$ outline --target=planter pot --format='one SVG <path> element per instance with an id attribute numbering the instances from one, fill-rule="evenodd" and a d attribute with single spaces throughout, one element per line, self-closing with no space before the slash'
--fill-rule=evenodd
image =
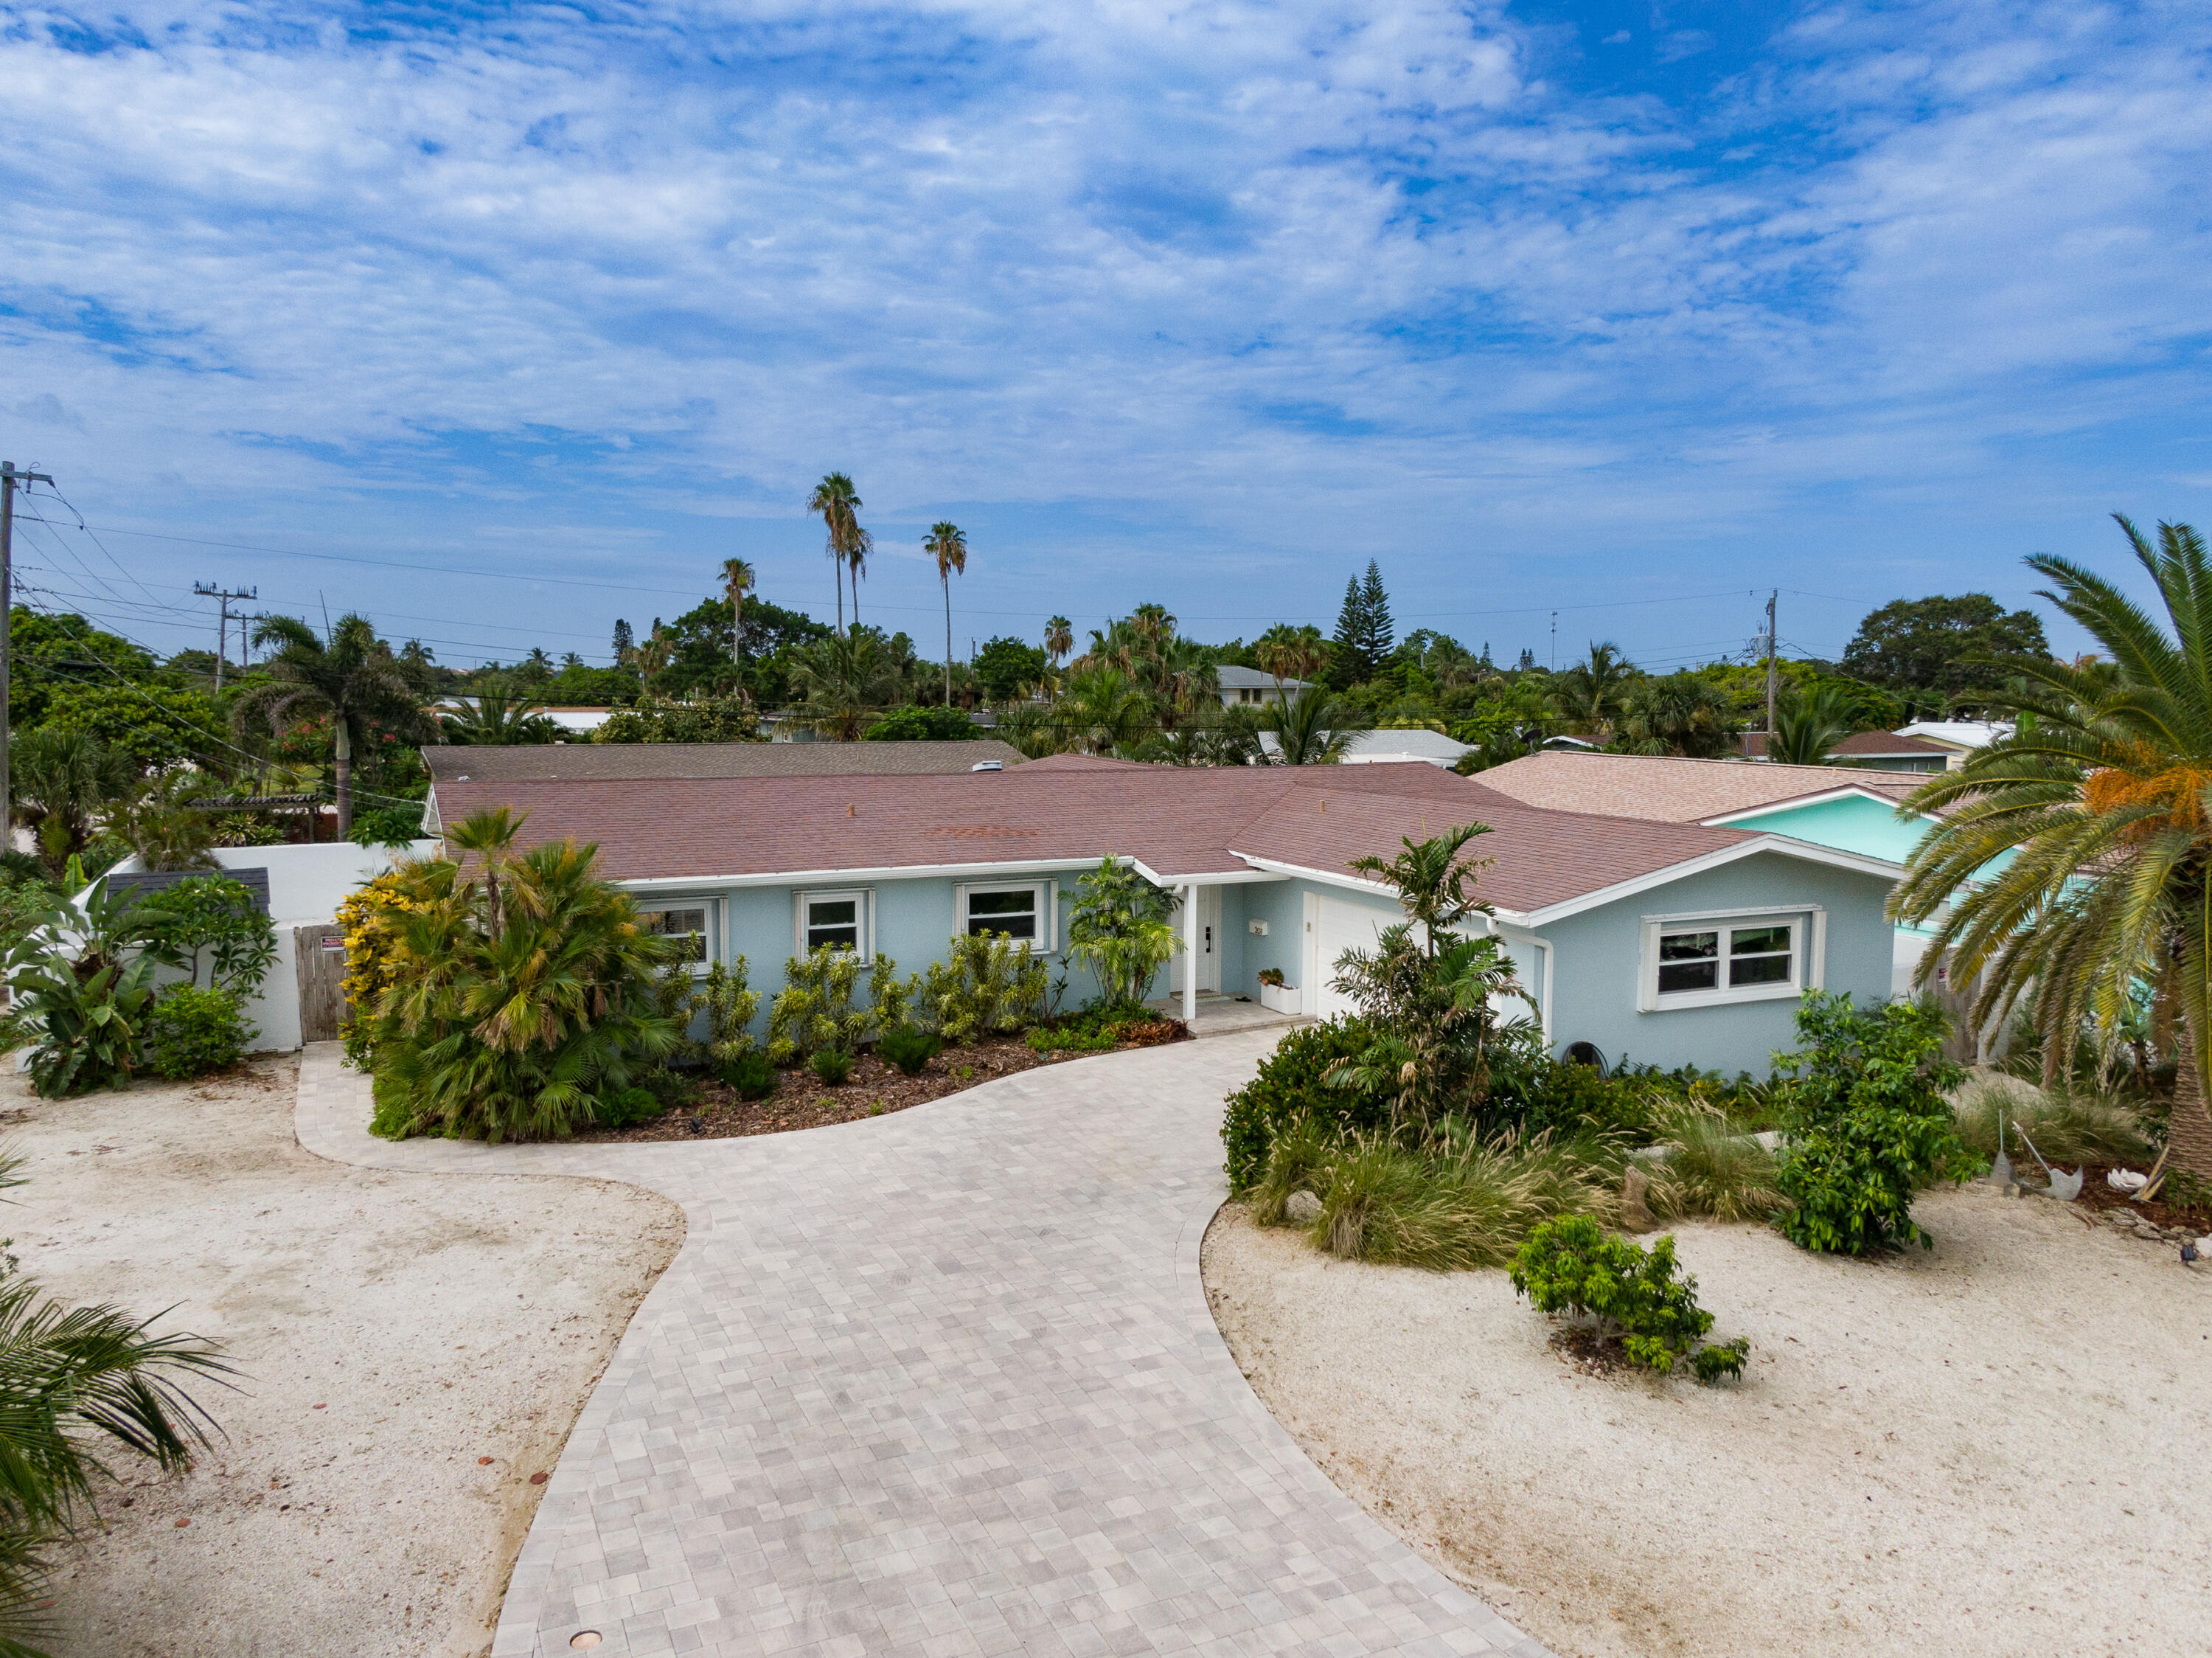
<path id="1" fill-rule="evenodd" d="M 1259 998 L 1263 1007 L 1276 1013 L 1297 1016 L 1302 1011 L 1301 993 L 1297 987 L 1273 985 L 1262 983 L 1259 988 Z"/>

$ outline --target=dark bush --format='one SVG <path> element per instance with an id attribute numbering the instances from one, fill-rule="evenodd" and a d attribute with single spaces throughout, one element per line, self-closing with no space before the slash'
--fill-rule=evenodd
<path id="1" fill-rule="evenodd" d="M 920 1075 L 929 1060 L 943 1050 L 943 1041 L 937 1034 L 910 1025 L 896 1027 L 880 1038 L 876 1047 L 878 1056 L 908 1076 Z"/>
<path id="2" fill-rule="evenodd" d="M 809 1064 L 814 1074 L 824 1085 L 834 1088 L 842 1086 L 848 1081 L 854 1063 L 854 1056 L 842 1049 L 826 1048 L 817 1051 Z"/>
<path id="3" fill-rule="evenodd" d="M 721 1081 L 741 1100 L 757 1100 L 768 1097 L 778 1086 L 779 1074 L 763 1053 L 750 1051 L 722 1066 L 720 1072 Z"/>
<path id="4" fill-rule="evenodd" d="M 155 1075 L 175 1081 L 204 1076 L 231 1065 L 242 1056 L 255 1031 L 245 1017 L 237 997 L 223 989 L 179 985 L 159 997 L 150 1007 L 144 1025 L 147 1065 Z"/>
<path id="5" fill-rule="evenodd" d="M 608 1129 L 626 1128 L 662 1116 L 669 1107 L 669 1102 L 651 1088 L 635 1085 L 601 1099 L 596 1116 L 598 1126 Z"/>
<path id="6" fill-rule="evenodd" d="M 1701 1382 L 1740 1374 L 1749 1346 L 1747 1339 L 1700 1346 L 1715 1318 L 1697 1306 L 1695 1278 L 1677 1276 L 1672 1237 L 1661 1237 L 1649 1251 L 1628 1240 L 1608 1236 L 1587 1216 L 1566 1216 L 1539 1225 L 1518 1250 L 1510 1273 L 1512 1283 L 1540 1313 L 1593 1317 L 1606 1333 L 1617 1334 L 1631 1362 L 1664 1374 L 1688 1356 Z"/>
<path id="7" fill-rule="evenodd" d="M 1276 1135 L 1293 1121 L 1302 1118 L 1342 1132 L 1373 1128 L 1382 1119 L 1387 1108 L 1375 1098 L 1325 1084 L 1322 1075 L 1340 1061 L 1358 1057 L 1373 1039 L 1370 1030 L 1357 1021 L 1339 1020 L 1296 1029 L 1285 1038 L 1249 1083 L 1231 1095 L 1221 1132 L 1227 1153 L 1225 1166 L 1232 1192 L 1242 1195 L 1261 1179 Z"/>

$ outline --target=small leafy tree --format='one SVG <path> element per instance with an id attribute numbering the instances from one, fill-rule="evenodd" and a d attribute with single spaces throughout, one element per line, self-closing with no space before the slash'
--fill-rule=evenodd
<path id="1" fill-rule="evenodd" d="M 1948 1096 L 1964 1079 L 1963 1069 L 1941 1058 L 1946 1017 L 1935 1007 L 1902 1002 L 1858 1010 L 1847 994 L 1808 993 L 1796 1019 L 1802 1050 L 1774 1056 L 1778 1072 L 1790 1074 L 1790 1135 L 1777 1174 L 1778 1189 L 1792 1205 L 1778 1222 L 1791 1240 L 1814 1252 L 1862 1254 L 1914 1240 L 1932 1247 L 1932 1238 L 1910 1217 L 1915 1189 L 1938 1179 L 1964 1179 L 1972 1167 L 1972 1155 L 1960 1139 Z"/>
<path id="2" fill-rule="evenodd" d="M 204 965 L 206 986 L 220 989 L 241 1000 L 257 991 L 274 962 L 277 948 L 273 926 L 242 882 L 220 875 L 194 876 L 138 899 L 135 920 L 150 952 L 163 963 L 185 968 L 191 985 L 201 986 Z"/>
<path id="3" fill-rule="evenodd" d="M 1175 906 L 1172 896 L 1131 869 L 1116 863 L 1109 856 L 1079 881 L 1067 928 L 1069 956 L 1091 967 L 1101 986 L 1101 1000 L 1108 1004 L 1140 1005 L 1157 972 L 1181 946 L 1170 920 Z"/>
<path id="4" fill-rule="evenodd" d="M 1553 1315 L 1565 1314 L 1594 1319 L 1605 1332 L 1619 1334 L 1628 1358 L 1638 1366 L 1666 1375 L 1682 1357 L 1690 1356 L 1698 1381 L 1711 1382 L 1723 1375 L 1740 1375 L 1749 1348 L 1748 1339 L 1700 1346 L 1715 1320 L 1696 1304 L 1696 1279 L 1677 1274 L 1674 1238 L 1662 1235 L 1649 1251 L 1628 1240 L 1608 1236 L 1587 1216 L 1565 1216 L 1539 1224 L 1519 1249 L 1510 1271 L 1513 1286 L 1540 1312 Z"/>

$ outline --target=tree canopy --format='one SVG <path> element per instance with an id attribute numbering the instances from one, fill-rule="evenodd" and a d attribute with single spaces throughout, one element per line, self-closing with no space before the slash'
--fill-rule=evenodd
<path id="1" fill-rule="evenodd" d="M 1841 665 L 1850 676 L 1917 695 L 1912 701 L 1927 712 L 1946 701 L 1984 698 L 1999 688 L 2008 676 L 2006 668 L 1991 665 L 1987 658 L 2049 657 L 2049 648 L 2041 620 L 2027 609 L 2005 612 L 1990 594 L 1972 593 L 1956 596 L 1934 595 L 1918 600 L 1898 600 L 1866 615 L 1846 649 Z"/>

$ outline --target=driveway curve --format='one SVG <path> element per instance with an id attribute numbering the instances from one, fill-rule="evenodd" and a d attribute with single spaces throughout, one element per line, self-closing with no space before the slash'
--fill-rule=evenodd
<path id="1" fill-rule="evenodd" d="M 1255 1397 L 1215 1329 L 1198 1275 L 1200 1240 L 1220 1200 L 1219 1103 L 1273 1045 L 1273 1032 L 1216 1038 L 1037 1069 L 891 1116 L 782 1135 L 708 1142 L 501 1147 L 372 1137 L 368 1084 L 326 1044 L 303 1055 L 296 1126 L 303 1146 L 329 1158 L 371 1167 L 609 1178 L 658 1190 L 684 1207 L 690 1230 L 681 1253 L 641 1305 L 569 1439 L 516 1565 L 492 1649 L 493 1658 L 554 1658 L 589 1630 L 602 1658 L 676 1654 L 941 1658 L 1004 1654 L 1511 1655 L 1543 1658 L 1543 1649 L 1400 1542 L 1330 1484 Z"/>

